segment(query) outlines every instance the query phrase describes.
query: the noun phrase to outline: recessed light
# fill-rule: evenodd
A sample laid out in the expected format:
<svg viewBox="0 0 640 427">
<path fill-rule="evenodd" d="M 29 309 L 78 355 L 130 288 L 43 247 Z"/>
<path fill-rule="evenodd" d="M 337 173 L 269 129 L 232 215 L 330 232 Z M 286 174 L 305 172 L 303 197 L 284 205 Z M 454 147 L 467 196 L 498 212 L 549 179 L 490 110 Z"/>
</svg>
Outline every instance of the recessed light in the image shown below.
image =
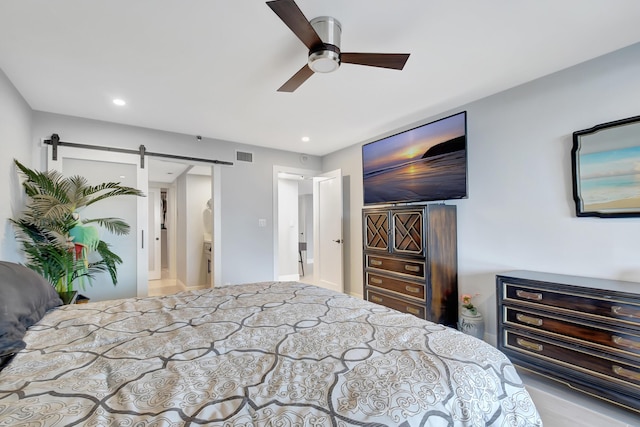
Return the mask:
<svg viewBox="0 0 640 427">
<path fill-rule="evenodd" d="M 309 142 L 310 140 L 311 139 L 307 136 L 305 136 L 301 138 L 302 142 Z"/>
<path fill-rule="evenodd" d="M 120 99 L 115 99 L 114 98 L 113 103 L 118 106 L 122 106 L 126 105 L 126 102 L 124 100 Z"/>
</svg>

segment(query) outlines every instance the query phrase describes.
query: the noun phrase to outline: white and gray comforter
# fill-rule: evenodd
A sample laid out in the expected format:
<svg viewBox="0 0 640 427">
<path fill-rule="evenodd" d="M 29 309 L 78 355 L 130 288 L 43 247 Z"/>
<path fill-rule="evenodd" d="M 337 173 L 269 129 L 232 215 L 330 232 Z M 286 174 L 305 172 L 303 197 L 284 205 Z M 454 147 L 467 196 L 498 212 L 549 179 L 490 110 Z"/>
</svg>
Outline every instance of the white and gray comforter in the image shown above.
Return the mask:
<svg viewBox="0 0 640 427">
<path fill-rule="evenodd" d="M 540 418 L 516 371 L 504 355 L 486 343 L 456 331 L 358 299 L 300 283 L 267 282 L 180 293 L 172 296 L 131 299 L 65 306 L 52 311 L 26 333 L 26 348 L 0 373 L 0 426 L 63 426 L 70 425 L 95 426 L 360 426 L 364 425 L 439 426 L 542 426 Z"/>
</svg>

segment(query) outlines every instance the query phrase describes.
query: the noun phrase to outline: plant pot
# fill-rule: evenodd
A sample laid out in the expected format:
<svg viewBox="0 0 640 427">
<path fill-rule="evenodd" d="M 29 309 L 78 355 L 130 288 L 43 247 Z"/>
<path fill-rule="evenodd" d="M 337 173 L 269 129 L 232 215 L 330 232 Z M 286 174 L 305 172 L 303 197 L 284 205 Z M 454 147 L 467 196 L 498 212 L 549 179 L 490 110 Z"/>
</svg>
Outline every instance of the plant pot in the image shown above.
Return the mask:
<svg viewBox="0 0 640 427">
<path fill-rule="evenodd" d="M 484 319 L 480 313 L 473 314 L 466 309 L 462 309 L 459 316 L 458 329 L 462 332 L 480 339 L 484 339 Z"/>
<path fill-rule="evenodd" d="M 58 292 L 59 295 L 63 303 L 63 305 L 67 305 L 76 303 L 76 300 L 78 296 L 76 291 L 70 291 L 66 292 Z"/>
<path fill-rule="evenodd" d="M 88 303 L 90 300 L 90 298 L 85 296 L 81 294 L 78 294 L 75 304 L 81 304 Z"/>
</svg>

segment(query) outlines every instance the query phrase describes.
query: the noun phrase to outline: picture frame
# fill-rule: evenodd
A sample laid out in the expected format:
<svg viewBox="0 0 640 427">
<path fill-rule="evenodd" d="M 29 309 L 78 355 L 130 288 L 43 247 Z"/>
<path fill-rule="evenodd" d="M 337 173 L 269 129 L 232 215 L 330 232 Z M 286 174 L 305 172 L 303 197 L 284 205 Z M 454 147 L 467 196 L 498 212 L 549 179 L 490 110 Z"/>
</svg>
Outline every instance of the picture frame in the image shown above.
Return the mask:
<svg viewBox="0 0 640 427">
<path fill-rule="evenodd" d="M 576 216 L 609 218 L 622 217 L 640 217 L 640 116 L 627 118 L 597 125 L 591 128 L 573 132 L 573 145 L 571 153 L 572 163 L 573 193 L 576 209 Z"/>
</svg>

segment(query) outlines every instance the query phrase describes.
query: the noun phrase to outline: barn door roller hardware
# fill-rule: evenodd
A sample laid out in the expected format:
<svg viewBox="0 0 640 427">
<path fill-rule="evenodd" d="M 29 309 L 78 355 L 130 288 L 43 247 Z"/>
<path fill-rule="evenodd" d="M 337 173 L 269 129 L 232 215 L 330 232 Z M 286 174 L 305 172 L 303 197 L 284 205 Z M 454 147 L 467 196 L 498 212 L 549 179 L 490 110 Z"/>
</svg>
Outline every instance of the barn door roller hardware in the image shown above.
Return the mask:
<svg viewBox="0 0 640 427">
<path fill-rule="evenodd" d="M 232 166 L 232 162 L 177 155 L 151 152 L 146 151 L 146 147 L 144 145 L 140 145 L 138 150 L 91 145 L 60 141 L 60 136 L 54 132 L 49 139 L 44 140 L 44 144 L 52 145 L 52 160 L 54 161 L 58 160 L 58 146 L 65 146 L 97 150 L 123 153 L 140 155 L 140 166 L 143 170 L 145 168 L 145 164 L 144 160 L 145 156 L 149 156 L 180 160 L 194 161 L 214 164 L 227 165 Z"/>
</svg>

